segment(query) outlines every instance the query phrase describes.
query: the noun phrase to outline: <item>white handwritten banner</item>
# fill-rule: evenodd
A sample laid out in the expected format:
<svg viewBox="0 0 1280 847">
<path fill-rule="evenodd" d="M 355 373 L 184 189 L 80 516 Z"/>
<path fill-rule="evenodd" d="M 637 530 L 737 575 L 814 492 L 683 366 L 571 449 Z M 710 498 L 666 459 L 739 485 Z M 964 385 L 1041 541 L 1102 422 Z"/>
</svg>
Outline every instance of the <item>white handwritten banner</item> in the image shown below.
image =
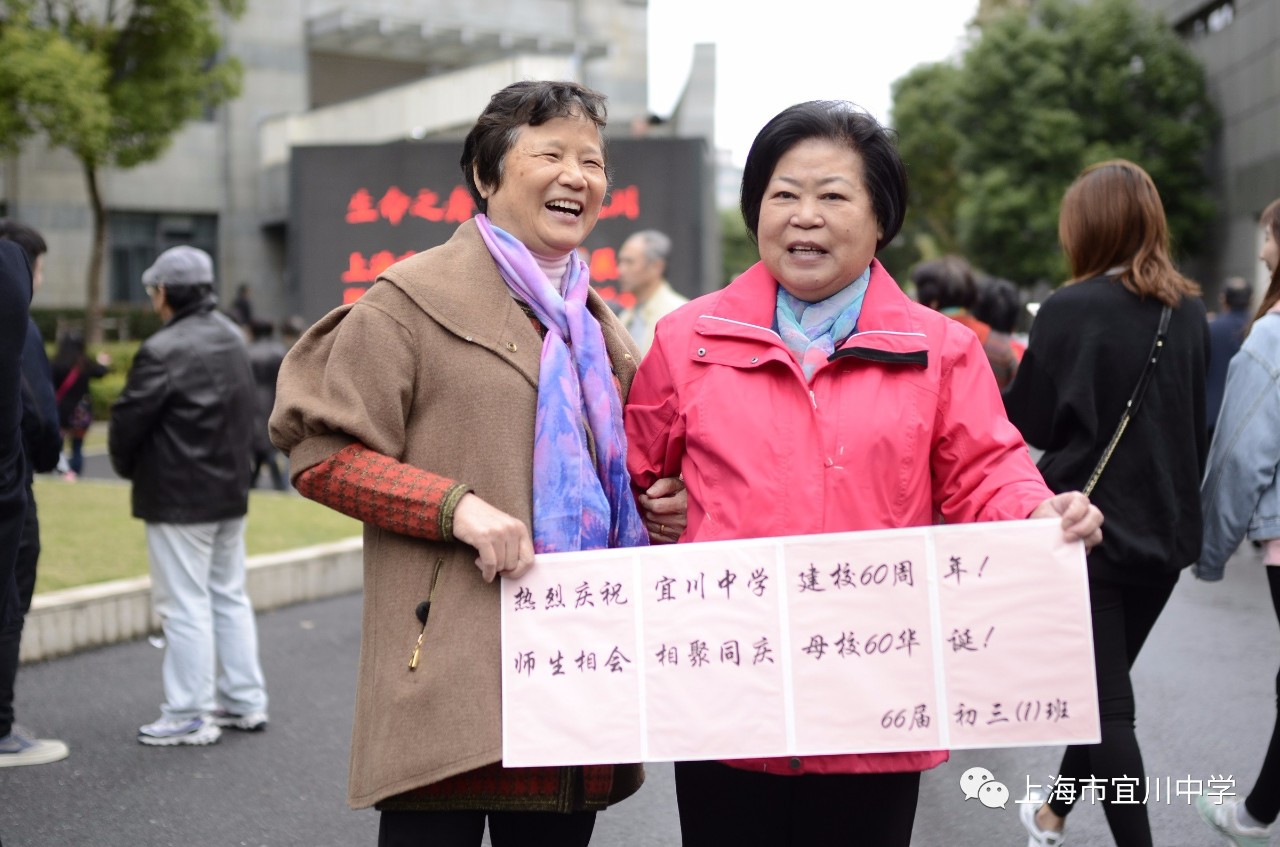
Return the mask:
<svg viewBox="0 0 1280 847">
<path fill-rule="evenodd" d="M 508 767 L 1097 743 L 1099 727 L 1084 546 L 1063 541 L 1058 520 L 1036 520 L 692 544 L 542 556 L 521 581 L 504 580 L 502 591 L 504 762 Z"/>
</svg>

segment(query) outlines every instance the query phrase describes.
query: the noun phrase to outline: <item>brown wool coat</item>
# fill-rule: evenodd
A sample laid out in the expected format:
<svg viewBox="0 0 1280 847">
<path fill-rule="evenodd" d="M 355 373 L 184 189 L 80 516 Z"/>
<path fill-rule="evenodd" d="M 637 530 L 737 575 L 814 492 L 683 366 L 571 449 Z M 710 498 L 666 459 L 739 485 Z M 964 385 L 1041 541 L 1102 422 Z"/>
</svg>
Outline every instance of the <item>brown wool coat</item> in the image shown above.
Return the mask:
<svg viewBox="0 0 1280 847">
<path fill-rule="evenodd" d="M 358 302 L 331 311 L 293 347 L 280 370 L 277 401 L 270 423 L 272 441 L 289 455 L 294 476 L 356 440 L 387 456 L 468 484 L 484 501 L 531 524 L 533 438 L 541 340 L 523 310 L 513 300 L 473 221 L 467 221 L 447 243 L 391 266 Z M 466 545 L 419 540 L 366 525 L 364 531 L 364 607 L 349 779 L 349 802 L 355 808 L 501 760 L 500 614 L 498 581 L 486 585 L 475 565 L 476 550 Z M 588 306 L 601 325 L 611 362 L 625 397 L 636 371 L 638 350 L 602 300 L 592 291 Z M 414 608 L 427 597 L 438 562 L 439 574 L 418 669 L 407 670 L 420 629 Z M 635 792 L 644 776 L 638 764 L 615 769 L 613 800 Z"/>
</svg>

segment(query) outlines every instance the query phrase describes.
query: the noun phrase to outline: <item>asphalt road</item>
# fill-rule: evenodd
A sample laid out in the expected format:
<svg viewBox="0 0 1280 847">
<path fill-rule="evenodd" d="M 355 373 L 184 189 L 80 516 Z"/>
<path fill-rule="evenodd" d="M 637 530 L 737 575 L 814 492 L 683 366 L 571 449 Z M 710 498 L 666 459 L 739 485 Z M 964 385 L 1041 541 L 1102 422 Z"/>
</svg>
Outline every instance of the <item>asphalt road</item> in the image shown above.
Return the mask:
<svg viewBox="0 0 1280 847">
<path fill-rule="evenodd" d="M 377 813 L 349 811 L 345 804 L 345 780 L 359 630 L 358 594 L 280 610 L 259 616 L 264 660 L 271 696 L 272 726 L 261 735 L 227 733 L 220 744 L 207 748 L 148 749 L 134 742 L 137 727 L 159 715 L 161 651 L 143 640 L 22 668 L 18 679 L 18 721 L 71 744 L 71 758 L 51 765 L 0 770 L 0 837 L 6 847 L 160 847 L 244 847 L 374 845 Z M 1212 586 L 1184 577 L 1136 668 L 1139 731 L 1150 779 L 1201 780 L 1228 774 L 1244 794 L 1260 762 L 1273 720 L 1280 641 L 1262 569 L 1252 548 L 1246 545 L 1229 567 L 1226 581 Z M 1024 845 L 1015 804 L 991 810 L 963 797 L 959 777 L 968 767 L 984 766 L 1009 787 L 1011 799 L 1021 798 L 1027 779 L 1039 784 L 1056 771 L 1059 749 L 1032 748 L 957 752 L 948 763 L 924 775 L 914 847 Z M 679 844 L 670 764 L 655 764 L 641 793 L 599 817 L 594 844 L 631 846 Z M 1156 844 L 1166 847 L 1206 847 L 1217 844 L 1176 789 L 1174 799 L 1149 804 Z M 1070 817 L 1068 834 L 1073 845 L 1111 845 L 1101 807 L 1086 802 Z"/>
</svg>

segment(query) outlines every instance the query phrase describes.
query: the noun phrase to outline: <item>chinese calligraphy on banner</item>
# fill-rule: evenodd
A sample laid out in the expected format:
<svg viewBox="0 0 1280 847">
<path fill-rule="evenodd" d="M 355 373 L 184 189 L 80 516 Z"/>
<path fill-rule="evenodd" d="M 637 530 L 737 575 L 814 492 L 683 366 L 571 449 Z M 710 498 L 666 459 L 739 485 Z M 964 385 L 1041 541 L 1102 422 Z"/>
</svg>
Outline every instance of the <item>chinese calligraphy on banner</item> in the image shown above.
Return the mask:
<svg viewBox="0 0 1280 847">
<path fill-rule="evenodd" d="M 502 592 L 504 762 L 507 767 L 1088 743 L 1100 740 L 1084 547 L 1063 542 L 1058 520 L 1036 520 L 750 540 L 538 556 L 536 566 L 520 581 L 504 581 Z"/>
</svg>

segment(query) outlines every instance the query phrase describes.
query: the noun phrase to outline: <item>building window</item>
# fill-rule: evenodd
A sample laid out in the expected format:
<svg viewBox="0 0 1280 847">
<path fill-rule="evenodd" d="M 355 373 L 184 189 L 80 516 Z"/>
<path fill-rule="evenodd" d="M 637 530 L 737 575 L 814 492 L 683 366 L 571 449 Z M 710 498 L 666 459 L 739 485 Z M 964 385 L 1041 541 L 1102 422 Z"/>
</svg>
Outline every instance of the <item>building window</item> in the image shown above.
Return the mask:
<svg viewBox="0 0 1280 847">
<path fill-rule="evenodd" d="M 141 275 L 163 251 L 171 247 L 185 244 L 203 249 L 215 258 L 215 275 L 217 271 L 217 215 L 156 213 L 113 211 L 108 215 L 109 296 L 112 303 L 146 303 L 147 299 L 141 283 Z"/>
<path fill-rule="evenodd" d="M 1192 41 L 1220 32 L 1232 24 L 1235 19 L 1235 0 L 1216 0 L 1201 8 L 1177 24 L 1176 29 L 1180 36 L 1187 40 Z"/>
</svg>

